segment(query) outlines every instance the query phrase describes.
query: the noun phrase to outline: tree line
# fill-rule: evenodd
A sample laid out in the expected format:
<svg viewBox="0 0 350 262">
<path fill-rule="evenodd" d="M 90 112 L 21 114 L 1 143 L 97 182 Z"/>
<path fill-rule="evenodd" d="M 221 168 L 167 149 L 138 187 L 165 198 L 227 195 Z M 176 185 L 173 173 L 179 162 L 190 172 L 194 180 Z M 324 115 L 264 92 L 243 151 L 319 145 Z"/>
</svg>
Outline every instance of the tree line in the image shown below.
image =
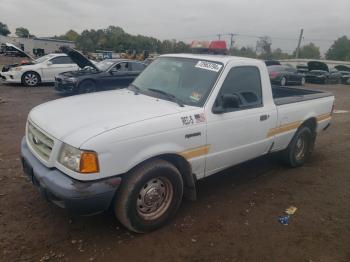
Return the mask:
<svg viewBox="0 0 350 262">
<path fill-rule="evenodd" d="M 97 50 L 107 50 L 117 52 L 125 52 L 127 51 L 140 53 L 145 50 L 161 54 L 166 53 L 179 53 L 191 51 L 188 45 L 182 41 L 170 40 L 160 40 L 156 38 L 140 35 L 132 35 L 124 31 L 121 27 L 115 26 L 110 26 L 105 29 L 100 29 L 96 30 L 92 29 L 83 31 L 80 34 L 73 30 L 70 30 L 64 34 L 59 36 L 52 36 L 55 38 L 65 40 L 75 41 L 78 49 L 89 52 L 94 52 Z M 267 36 L 259 37 L 255 48 L 249 46 L 240 48 L 234 47 L 228 50 L 229 54 L 239 56 L 264 59 L 286 59 L 295 58 L 296 50 L 291 54 L 284 52 L 279 48 L 272 50 L 272 40 Z M 346 36 L 342 36 L 334 41 L 334 42 L 325 54 L 325 59 L 333 60 L 350 61 L 350 39 Z M 309 43 L 301 47 L 299 51 L 299 58 L 320 59 L 321 55 L 320 48 L 313 43 Z M 34 37 L 27 28 L 20 27 L 15 29 L 15 34 L 19 37 Z M 0 22 L 0 35 L 8 36 L 11 33 L 6 24 Z"/>
</svg>

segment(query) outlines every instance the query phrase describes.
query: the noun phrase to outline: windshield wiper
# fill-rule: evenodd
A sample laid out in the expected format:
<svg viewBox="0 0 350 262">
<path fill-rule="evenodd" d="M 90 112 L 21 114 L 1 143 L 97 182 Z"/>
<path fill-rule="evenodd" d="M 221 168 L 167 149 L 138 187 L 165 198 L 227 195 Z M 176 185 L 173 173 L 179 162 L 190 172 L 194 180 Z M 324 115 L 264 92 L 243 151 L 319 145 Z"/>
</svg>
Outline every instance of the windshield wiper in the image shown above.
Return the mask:
<svg viewBox="0 0 350 262">
<path fill-rule="evenodd" d="M 147 89 L 150 91 L 155 92 L 163 95 L 169 99 L 171 101 L 177 103 L 180 107 L 184 107 L 184 105 L 182 101 L 172 94 L 169 93 L 162 90 L 150 88 Z"/>
</svg>

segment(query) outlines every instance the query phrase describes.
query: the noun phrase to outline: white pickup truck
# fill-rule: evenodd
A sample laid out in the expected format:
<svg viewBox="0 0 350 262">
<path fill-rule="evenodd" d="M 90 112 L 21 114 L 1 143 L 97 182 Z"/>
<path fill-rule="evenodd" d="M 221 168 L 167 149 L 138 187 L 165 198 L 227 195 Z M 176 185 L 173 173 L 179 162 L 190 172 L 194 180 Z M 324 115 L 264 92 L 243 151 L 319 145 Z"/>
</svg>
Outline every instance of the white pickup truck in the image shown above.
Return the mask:
<svg viewBox="0 0 350 262">
<path fill-rule="evenodd" d="M 233 165 L 273 152 L 280 152 L 286 163 L 293 167 L 301 166 L 311 154 L 317 133 L 329 127 L 334 101 L 333 94 L 297 88 L 271 87 L 267 67 L 262 61 L 238 57 L 224 56 L 179 54 L 161 56 L 148 66 L 127 89 L 103 92 L 60 99 L 37 106 L 29 114 L 26 129 L 26 136 L 22 139 L 21 150 L 24 170 L 47 199 L 62 207 L 77 211 L 82 214 L 93 214 L 112 208 L 120 222 L 132 231 L 145 233 L 161 226 L 175 214 L 183 197 L 196 198 L 196 181 Z"/>
</svg>

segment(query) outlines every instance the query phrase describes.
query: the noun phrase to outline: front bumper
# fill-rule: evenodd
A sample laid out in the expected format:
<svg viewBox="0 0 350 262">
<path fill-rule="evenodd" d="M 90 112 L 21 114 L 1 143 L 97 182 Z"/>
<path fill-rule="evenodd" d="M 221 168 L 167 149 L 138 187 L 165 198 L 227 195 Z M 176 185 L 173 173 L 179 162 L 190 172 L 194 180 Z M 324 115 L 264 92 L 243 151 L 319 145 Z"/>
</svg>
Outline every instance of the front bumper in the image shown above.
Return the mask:
<svg viewBox="0 0 350 262">
<path fill-rule="evenodd" d="M 17 72 L 9 71 L 7 72 L 2 72 L 0 73 L 0 77 L 4 82 L 11 83 L 21 83 L 21 81 L 20 77 L 19 77 Z"/>
<path fill-rule="evenodd" d="M 55 90 L 60 93 L 67 94 L 71 94 L 76 92 L 76 83 L 71 82 L 67 82 L 62 79 L 55 78 Z"/>
<path fill-rule="evenodd" d="M 21 144 L 21 153 L 24 172 L 28 175 L 34 185 L 37 187 L 44 198 L 60 207 L 69 209 L 71 211 L 83 215 L 90 215 L 102 212 L 108 209 L 121 182 L 121 177 L 114 177 L 100 180 L 90 181 L 79 181 L 71 178 L 55 168 L 51 169 L 43 165 L 30 151 L 24 137 Z"/>
</svg>

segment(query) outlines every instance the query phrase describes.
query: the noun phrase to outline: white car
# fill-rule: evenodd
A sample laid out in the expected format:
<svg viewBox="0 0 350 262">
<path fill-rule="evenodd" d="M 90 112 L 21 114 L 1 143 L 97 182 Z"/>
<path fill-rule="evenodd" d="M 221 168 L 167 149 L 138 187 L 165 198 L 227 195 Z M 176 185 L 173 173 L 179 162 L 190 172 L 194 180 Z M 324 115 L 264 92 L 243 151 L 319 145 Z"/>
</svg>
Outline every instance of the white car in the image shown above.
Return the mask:
<svg viewBox="0 0 350 262">
<path fill-rule="evenodd" d="M 138 232 L 151 231 L 161 226 L 176 213 L 183 196 L 196 199 L 196 181 L 236 164 L 273 152 L 280 152 L 288 165 L 293 167 L 302 166 L 311 154 L 317 133 L 329 127 L 335 97 L 329 93 L 299 88 L 271 87 L 268 71 L 263 61 L 237 57 L 201 55 L 178 54 L 161 56 L 154 61 L 137 77 L 129 88 L 59 99 L 35 107 L 29 114 L 26 129 L 26 135 L 21 142 L 21 152 L 24 170 L 50 201 L 60 206 L 86 214 L 93 214 L 112 208 L 117 218 L 129 229 Z"/>
<path fill-rule="evenodd" d="M 5 83 L 21 83 L 28 86 L 36 86 L 41 83 L 50 83 L 55 81 L 55 76 L 61 73 L 68 71 L 74 71 L 79 69 L 78 65 L 73 62 L 66 54 L 55 54 L 46 55 L 26 64 L 11 66 L 7 69 L 9 70 L 1 73 L 1 77 Z"/>
</svg>

